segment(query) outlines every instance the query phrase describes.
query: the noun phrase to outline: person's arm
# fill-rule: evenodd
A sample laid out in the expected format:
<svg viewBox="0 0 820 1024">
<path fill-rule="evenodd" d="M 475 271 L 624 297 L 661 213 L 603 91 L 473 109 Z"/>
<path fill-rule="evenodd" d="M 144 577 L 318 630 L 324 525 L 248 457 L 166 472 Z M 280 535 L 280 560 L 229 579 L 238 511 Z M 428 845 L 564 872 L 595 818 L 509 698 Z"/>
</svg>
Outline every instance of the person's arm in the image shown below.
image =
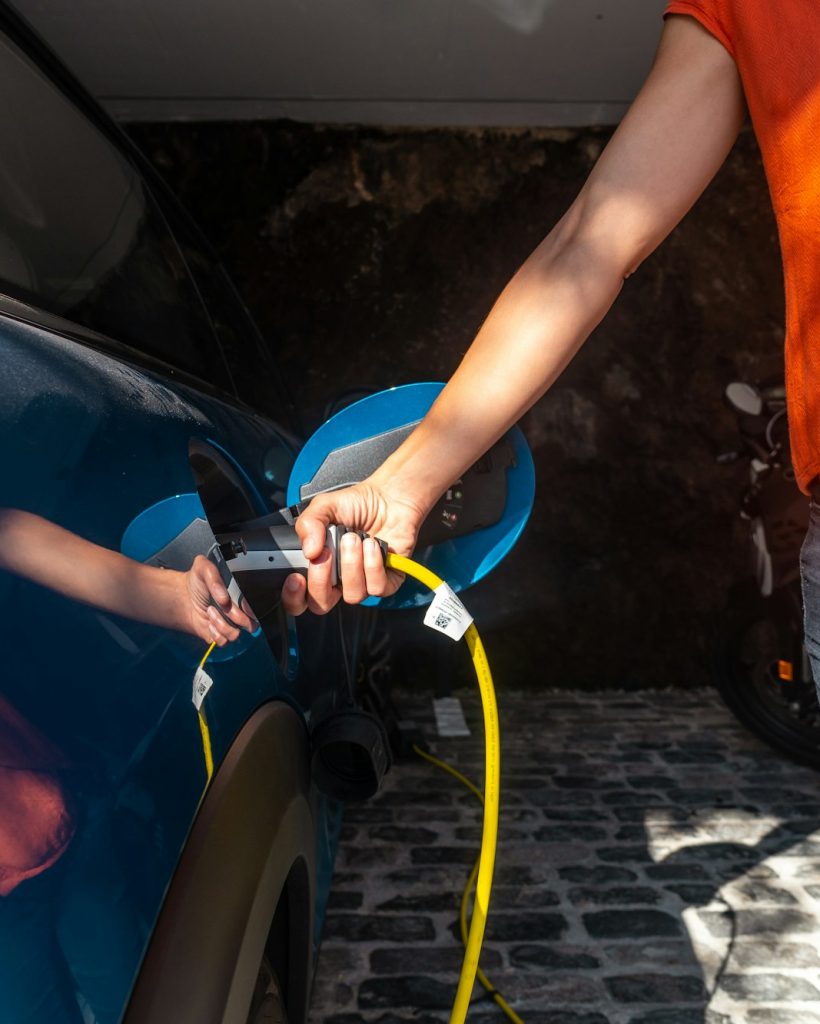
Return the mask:
<svg viewBox="0 0 820 1024">
<path fill-rule="evenodd" d="M 249 630 L 255 628 L 252 619 L 229 598 L 216 566 L 203 556 L 197 556 L 190 570 L 182 572 L 144 565 L 74 534 L 43 518 L 21 510 L 0 508 L 0 569 L 25 577 L 77 601 L 130 618 L 196 635 L 209 644 L 212 640 L 220 646 L 239 637 L 239 630 L 229 623 L 211 602 L 211 596 L 236 625 Z"/>
<path fill-rule="evenodd" d="M 726 49 L 691 17 L 673 16 L 667 20 L 654 64 L 642 90 L 597 163 L 574 203 L 514 276 L 501 295 L 458 368 L 426 417 L 395 453 L 363 484 L 316 498 L 297 522 L 305 555 L 312 560 L 306 589 L 300 577 L 289 580 L 284 599 L 289 612 L 329 610 L 341 594 L 329 584 L 327 551 L 323 551 L 325 527 L 334 521 L 378 535 L 400 554 L 411 552 L 421 523 L 440 495 L 549 388 L 609 309 L 627 278 L 685 215 L 723 162 L 741 127 L 745 109 L 739 73 Z M 349 534 L 343 551 L 341 580 L 344 599 L 353 602 L 394 591 L 401 580 L 384 570 L 378 550 Z"/>
</svg>

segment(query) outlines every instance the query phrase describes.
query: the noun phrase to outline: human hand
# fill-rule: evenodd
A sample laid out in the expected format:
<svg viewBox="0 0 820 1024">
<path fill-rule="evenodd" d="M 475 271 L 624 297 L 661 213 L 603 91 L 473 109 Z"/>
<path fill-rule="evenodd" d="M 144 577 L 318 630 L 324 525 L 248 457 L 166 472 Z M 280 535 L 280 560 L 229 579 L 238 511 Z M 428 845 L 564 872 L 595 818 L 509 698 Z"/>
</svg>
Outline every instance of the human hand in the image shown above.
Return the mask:
<svg viewBox="0 0 820 1024">
<path fill-rule="evenodd" d="M 190 570 L 182 574 L 184 584 L 183 593 L 186 604 L 185 617 L 190 621 L 188 631 L 197 636 L 207 643 L 215 642 L 219 648 L 238 638 L 242 629 L 253 632 L 258 626 L 244 597 L 241 607 L 232 600 L 223 582 L 217 566 L 203 555 L 197 555 Z"/>
<path fill-rule="evenodd" d="M 310 561 L 307 578 L 294 573 L 286 580 L 282 596 L 283 605 L 288 614 L 297 615 L 308 609 L 317 614 L 325 614 L 341 599 L 354 605 L 370 595 L 382 597 L 394 593 L 404 580 L 403 574 L 386 569 L 380 547 L 373 538 L 377 537 L 387 542 L 390 550 L 403 555 L 411 555 L 426 511 L 405 496 L 398 495 L 372 478 L 340 490 L 317 495 L 296 521 L 296 530 L 302 542 L 303 553 Z M 371 534 L 365 542 L 354 533 L 345 533 L 341 539 L 339 560 L 340 577 L 338 586 L 331 586 L 331 552 L 325 545 L 326 528 L 334 523 Z"/>
</svg>

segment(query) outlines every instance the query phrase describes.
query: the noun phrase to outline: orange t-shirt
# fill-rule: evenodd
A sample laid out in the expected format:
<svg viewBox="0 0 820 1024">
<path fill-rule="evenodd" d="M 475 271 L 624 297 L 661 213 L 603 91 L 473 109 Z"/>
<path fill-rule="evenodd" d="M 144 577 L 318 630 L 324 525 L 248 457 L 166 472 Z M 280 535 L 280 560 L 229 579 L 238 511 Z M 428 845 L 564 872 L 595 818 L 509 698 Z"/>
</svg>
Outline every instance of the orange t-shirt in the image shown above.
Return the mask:
<svg viewBox="0 0 820 1024">
<path fill-rule="evenodd" d="M 820 470 L 820 0 L 671 0 L 665 14 L 691 14 L 726 47 L 738 66 L 752 122 L 761 150 L 778 227 L 784 270 L 786 306 L 786 382 L 792 452 L 798 484 L 805 493 Z"/>
<path fill-rule="evenodd" d="M 66 758 L 0 694 L 0 899 L 14 890 L 20 883 L 45 871 L 60 858 L 73 838 L 76 825 L 59 774 L 66 766 Z"/>
</svg>

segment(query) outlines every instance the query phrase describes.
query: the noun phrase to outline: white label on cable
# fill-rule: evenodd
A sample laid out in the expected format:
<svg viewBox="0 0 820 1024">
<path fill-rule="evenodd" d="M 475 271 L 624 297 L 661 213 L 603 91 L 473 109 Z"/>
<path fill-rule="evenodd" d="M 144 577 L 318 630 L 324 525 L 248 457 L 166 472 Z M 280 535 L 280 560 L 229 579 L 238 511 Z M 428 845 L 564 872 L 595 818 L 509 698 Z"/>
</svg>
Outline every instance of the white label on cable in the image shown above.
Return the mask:
<svg viewBox="0 0 820 1024">
<path fill-rule="evenodd" d="M 199 667 L 196 672 L 193 680 L 192 701 L 197 711 L 199 711 L 206 696 L 213 684 L 213 680 L 203 667 Z"/>
<path fill-rule="evenodd" d="M 435 589 L 433 599 L 424 617 L 424 624 L 445 634 L 456 641 L 461 639 L 473 620 L 460 600 L 447 583 L 443 583 Z"/>
<path fill-rule="evenodd" d="M 442 737 L 465 737 L 471 734 L 465 718 L 460 700 L 455 697 L 433 699 L 433 705 L 438 735 Z"/>
</svg>

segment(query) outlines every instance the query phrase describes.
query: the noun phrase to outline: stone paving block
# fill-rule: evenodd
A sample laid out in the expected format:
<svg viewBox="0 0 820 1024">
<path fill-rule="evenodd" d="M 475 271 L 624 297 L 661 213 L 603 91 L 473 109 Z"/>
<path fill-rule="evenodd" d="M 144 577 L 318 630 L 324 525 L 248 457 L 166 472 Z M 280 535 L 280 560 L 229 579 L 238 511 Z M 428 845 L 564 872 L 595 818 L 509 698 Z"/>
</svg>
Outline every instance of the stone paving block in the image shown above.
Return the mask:
<svg viewBox="0 0 820 1024">
<path fill-rule="evenodd" d="M 556 807 L 546 806 L 541 809 L 544 817 L 554 821 L 575 822 L 598 822 L 610 820 L 610 812 L 592 808 L 576 807 Z"/>
<path fill-rule="evenodd" d="M 608 835 L 607 829 L 595 825 L 587 824 L 555 824 L 537 829 L 531 835 L 538 843 L 560 843 L 580 840 L 586 842 L 594 842 L 606 839 Z"/>
<path fill-rule="evenodd" d="M 352 892 L 337 888 L 329 894 L 328 901 L 328 910 L 357 910 L 361 908 L 363 901 L 363 894 L 360 892 Z"/>
<path fill-rule="evenodd" d="M 698 976 L 679 976 L 671 973 L 659 974 L 635 974 L 605 978 L 605 985 L 615 1000 L 622 1003 L 660 1003 L 669 1004 L 702 1003 L 705 995 L 705 990 L 702 978 Z"/>
<path fill-rule="evenodd" d="M 715 886 L 700 886 L 692 882 L 683 882 L 677 885 L 663 887 L 666 892 L 673 893 L 681 899 L 689 906 L 701 906 L 712 901 L 715 896 Z"/>
<path fill-rule="evenodd" d="M 643 967 L 654 970 L 660 967 L 677 968 L 693 961 L 691 947 L 683 936 L 680 940 L 658 939 L 608 945 L 601 947 L 597 947 L 605 963 L 613 968 L 632 967 Z"/>
<path fill-rule="evenodd" d="M 597 858 L 606 863 L 625 864 L 643 866 L 649 866 L 654 863 L 650 852 L 644 844 L 630 844 L 630 845 L 601 847 L 595 851 Z"/>
<path fill-rule="evenodd" d="M 470 866 L 475 860 L 477 853 L 475 846 L 466 846 L 460 847 L 437 845 L 436 846 L 415 848 L 410 851 L 411 862 L 415 865 L 444 864 L 450 865 L 455 864 Z"/>
<path fill-rule="evenodd" d="M 527 800 L 532 804 L 546 808 L 567 807 L 574 809 L 581 807 L 597 807 L 597 794 L 591 790 L 550 790 L 546 789 L 541 791 L 534 791 L 527 794 Z"/>
<path fill-rule="evenodd" d="M 517 914 L 495 913 L 488 918 L 486 929 L 486 937 L 490 940 L 505 942 L 513 942 L 524 938 L 534 941 L 548 941 L 560 938 L 569 928 L 568 920 L 561 914 L 553 913 L 525 913 Z"/>
<path fill-rule="evenodd" d="M 820 991 L 806 979 L 782 974 L 750 974 L 727 974 L 722 977 L 719 984 L 720 989 L 734 999 L 755 1002 L 803 1002 L 820 1000 Z"/>
<path fill-rule="evenodd" d="M 741 910 L 734 913 L 723 911 L 699 911 L 698 915 L 706 925 L 711 934 L 717 937 L 760 935 L 786 935 L 794 933 L 812 934 L 818 930 L 818 919 L 812 915 L 794 910 L 774 910 L 762 908 L 754 910 Z"/>
<path fill-rule="evenodd" d="M 532 887 L 520 888 L 514 888 L 506 886 L 493 886 L 493 906 L 499 911 L 514 909 L 536 909 L 559 906 L 561 901 L 559 894 L 548 889 L 536 889 Z"/>
<path fill-rule="evenodd" d="M 628 1024 L 732 1024 L 728 1017 L 712 1013 L 705 1014 L 700 1008 L 678 1008 L 654 1010 L 629 1018 Z"/>
<path fill-rule="evenodd" d="M 754 1008 L 748 1011 L 747 1018 L 750 1024 L 820 1024 L 820 1014 L 802 1010 L 792 1010 L 784 1009 L 779 1008 Z"/>
<path fill-rule="evenodd" d="M 460 903 L 460 894 L 454 891 L 443 890 L 419 895 L 398 895 L 374 904 L 374 912 L 385 911 L 407 911 L 415 913 L 437 913 L 444 912 L 457 913 Z"/>
<path fill-rule="evenodd" d="M 586 887 L 576 887 L 569 889 L 568 894 L 569 901 L 575 906 L 584 907 L 595 905 L 632 905 L 639 904 L 653 905 L 663 900 L 663 893 L 647 886 L 625 886 L 606 888 L 590 886 Z"/>
<path fill-rule="evenodd" d="M 371 804 L 354 804 L 346 807 L 344 819 L 346 824 L 371 823 L 388 823 L 392 822 L 394 815 L 390 808 Z"/>
<path fill-rule="evenodd" d="M 531 1005 L 537 998 L 538 1004 L 545 1007 L 551 1005 L 557 1006 L 578 1004 L 601 1005 L 605 997 L 605 990 L 601 980 L 590 972 L 553 973 L 540 977 L 531 972 L 527 974 L 515 974 L 507 984 L 504 977 L 499 974 L 498 983 L 502 991 L 506 991 L 513 997 L 519 995 Z M 522 990 L 522 981 L 530 983 L 530 990 Z"/>
<path fill-rule="evenodd" d="M 673 915 L 663 911 L 653 910 L 610 910 L 581 914 L 582 920 L 587 931 L 592 938 L 601 939 L 619 938 L 632 940 L 649 937 L 667 937 L 680 935 L 684 932 L 681 922 Z"/>
<path fill-rule="evenodd" d="M 358 1013 L 346 1013 L 342 1014 L 334 1014 L 330 1017 L 325 1018 L 324 1024 L 445 1024 L 447 1016 L 431 1016 L 427 1014 L 399 1015 L 393 1013 L 381 1014 L 377 1016 Z"/>
<path fill-rule="evenodd" d="M 523 865 L 511 865 L 502 863 L 497 865 L 494 876 L 494 884 L 503 885 L 534 886 L 546 883 L 552 875 L 553 871 L 551 867 L 545 864 Z"/>
<path fill-rule="evenodd" d="M 750 941 L 743 940 L 734 942 L 731 950 L 732 964 L 741 967 L 764 967 L 771 968 L 772 963 L 778 963 L 791 968 L 820 968 L 820 952 L 815 946 L 805 943 Z M 812 976 L 820 977 L 815 970 Z"/>
<path fill-rule="evenodd" d="M 820 818 L 816 801 L 806 802 L 807 803 L 780 804 L 772 808 L 773 813 L 779 817 L 786 819 L 808 819 L 806 823 L 802 820 L 798 823 L 802 829 L 806 824 L 813 831 L 820 831 Z"/>
<path fill-rule="evenodd" d="M 623 825 L 616 830 L 612 836 L 613 839 L 620 842 L 632 843 L 645 841 L 647 837 L 646 825 L 642 824 L 635 824 Z M 640 808 L 641 819 L 646 816 L 644 810 Z"/>
<path fill-rule="evenodd" d="M 404 845 L 421 845 L 435 843 L 439 837 L 437 832 L 430 828 L 387 825 L 381 825 L 368 828 L 367 835 L 369 841 L 392 843 L 398 843 Z"/>
<path fill-rule="evenodd" d="M 403 851 L 397 848 L 388 846 L 381 847 L 357 846 L 350 844 L 341 845 L 337 858 L 338 865 L 343 868 L 352 867 L 364 869 L 382 867 L 395 864 L 402 859 Z"/>
<path fill-rule="evenodd" d="M 676 862 L 678 863 L 652 864 L 646 867 L 646 874 L 649 878 L 660 882 L 664 881 L 677 880 L 695 881 L 709 878 L 708 868 L 703 865 L 684 862 Z"/>
<path fill-rule="evenodd" d="M 323 934 L 324 940 L 342 939 L 349 942 L 394 941 L 415 942 L 434 939 L 435 931 L 429 919 L 421 916 L 385 915 L 380 916 L 360 914 L 336 913 L 328 915 Z"/>
<path fill-rule="evenodd" d="M 453 985 L 433 979 L 426 975 L 411 975 L 402 977 L 380 978 L 368 978 L 360 983 L 358 997 L 359 1005 L 362 1009 L 385 1008 L 405 1006 L 421 1009 L 449 1009 L 453 1001 Z"/>
<path fill-rule="evenodd" d="M 814 840 L 806 840 L 794 844 L 780 853 L 780 856 L 789 857 L 816 857 L 820 856 L 820 841 Z"/>
<path fill-rule="evenodd" d="M 814 861 L 810 860 L 796 864 L 792 872 L 792 877 L 803 879 L 820 879 L 820 861 Z"/>
<path fill-rule="evenodd" d="M 429 808 L 417 807 L 396 808 L 388 819 L 400 824 L 437 823 L 457 823 L 463 819 L 463 814 L 459 810 L 448 807 L 433 807 Z"/>
<path fill-rule="evenodd" d="M 610 1024 L 609 1019 L 599 1012 L 576 1012 L 560 1010 L 542 1012 L 538 1011 L 527 1013 L 527 1024 Z"/>
<path fill-rule="evenodd" d="M 571 882 L 600 886 L 615 883 L 638 881 L 638 873 L 625 868 L 597 865 L 595 866 L 571 866 L 561 868 L 558 873 L 561 879 Z"/>
<path fill-rule="evenodd" d="M 676 785 L 676 780 L 668 775 L 648 774 L 638 774 L 626 780 L 630 787 L 638 789 L 650 789 L 655 790 L 674 789 Z"/>
<path fill-rule="evenodd" d="M 594 851 L 591 846 L 577 843 L 538 843 L 539 853 L 539 859 L 543 858 L 544 862 L 555 869 L 571 864 L 577 864 L 591 859 L 594 855 Z M 525 864 L 533 859 L 533 840 L 505 845 L 505 859 L 512 864 Z"/>
<path fill-rule="evenodd" d="M 389 870 L 378 875 L 380 884 L 379 895 L 381 895 L 381 886 L 384 886 L 385 892 L 394 895 L 399 895 L 405 887 L 410 886 L 427 891 L 438 891 L 451 885 L 453 877 L 452 865 L 439 866 L 430 865 L 426 866 L 415 866 Z M 373 891 L 373 880 L 371 879 L 369 888 Z M 336 875 L 334 875 L 334 887 L 336 883 Z"/>
<path fill-rule="evenodd" d="M 795 895 L 781 887 L 758 881 L 748 881 L 748 882 L 732 884 L 731 889 L 732 893 L 741 896 L 743 903 L 791 905 L 795 905 L 799 902 Z"/>
<path fill-rule="evenodd" d="M 453 830 L 453 838 L 458 841 L 472 844 L 473 848 L 481 843 L 482 831 L 481 823 L 476 825 L 458 827 Z M 512 827 L 507 823 L 499 823 L 498 842 L 511 843 L 518 840 L 524 840 L 529 837 L 529 833 L 523 829 Z"/>
<path fill-rule="evenodd" d="M 510 963 L 513 967 L 534 970 L 592 969 L 600 966 L 601 960 L 583 947 L 574 947 L 567 945 L 561 947 L 532 944 L 511 947 L 508 954 Z"/>
<path fill-rule="evenodd" d="M 404 945 L 386 948 L 378 948 L 371 951 L 369 963 L 372 972 L 379 975 L 388 974 L 399 975 L 411 965 L 415 971 L 421 972 L 425 975 L 447 973 L 457 976 L 463 962 L 463 950 L 460 945 L 452 944 L 446 947 L 430 946 L 410 946 Z M 489 946 L 482 948 L 481 966 L 486 972 L 501 967 L 502 959 L 498 951 Z"/>
<path fill-rule="evenodd" d="M 554 784 L 561 789 L 584 789 L 598 791 L 611 789 L 622 790 L 626 787 L 622 780 L 607 779 L 596 775 L 568 775 L 556 775 L 553 779 Z"/>
</svg>

